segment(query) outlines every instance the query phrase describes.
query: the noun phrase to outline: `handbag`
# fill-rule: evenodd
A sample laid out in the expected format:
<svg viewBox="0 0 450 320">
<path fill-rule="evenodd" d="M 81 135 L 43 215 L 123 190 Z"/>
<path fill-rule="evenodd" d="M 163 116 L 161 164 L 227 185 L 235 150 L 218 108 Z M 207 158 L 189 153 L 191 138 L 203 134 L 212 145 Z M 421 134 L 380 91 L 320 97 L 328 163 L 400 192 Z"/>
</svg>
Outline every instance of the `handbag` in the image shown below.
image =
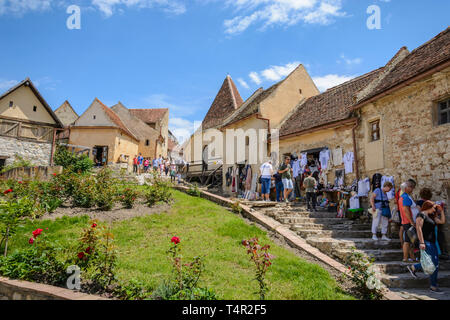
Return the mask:
<svg viewBox="0 0 450 320">
<path fill-rule="evenodd" d="M 413 226 L 411 226 L 406 232 L 412 244 L 416 243 L 418 239 L 416 228 Z"/>
<path fill-rule="evenodd" d="M 385 218 L 391 219 L 392 215 L 391 216 L 391 211 L 388 203 L 386 206 L 386 202 L 389 200 L 383 200 L 383 191 L 381 191 L 382 203 L 381 210 L 382 216 L 387 217 Z"/>
<path fill-rule="evenodd" d="M 421 250 L 421 257 L 420 262 L 424 273 L 428 275 L 432 275 L 435 272 L 436 268 L 436 267 L 433 262 L 431 257 L 425 250 Z"/>
</svg>

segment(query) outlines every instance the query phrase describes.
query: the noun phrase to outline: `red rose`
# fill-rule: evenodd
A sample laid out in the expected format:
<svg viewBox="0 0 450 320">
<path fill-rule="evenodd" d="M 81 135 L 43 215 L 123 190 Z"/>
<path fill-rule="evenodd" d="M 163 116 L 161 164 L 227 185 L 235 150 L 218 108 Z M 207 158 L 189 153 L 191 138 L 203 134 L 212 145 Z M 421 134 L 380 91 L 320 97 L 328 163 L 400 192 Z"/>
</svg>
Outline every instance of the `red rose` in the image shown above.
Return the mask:
<svg viewBox="0 0 450 320">
<path fill-rule="evenodd" d="M 85 252 L 88 254 L 91 254 L 92 250 L 92 249 L 93 248 L 90 247 L 86 248 Z"/>
<path fill-rule="evenodd" d="M 94 222 L 91 227 L 94 228 L 97 226 L 96 222 L 95 224 Z"/>
<path fill-rule="evenodd" d="M 29 240 L 29 244 L 33 244 L 34 242 L 34 240 L 32 236 Z"/>
<path fill-rule="evenodd" d="M 5 195 L 10 193 L 14 191 L 11 189 L 9 189 L 5 191 L 4 192 Z"/>
<path fill-rule="evenodd" d="M 52 173 L 54 174 L 52 175 L 56 177 L 58 175 L 56 173 Z"/>
<path fill-rule="evenodd" d="M 37 239 L 37 235 L 38 236 L 42 233 L 43 229 L 36 229 L 36 230 L 32 232 L 32 233 L 35 239 L 36 237 Z"/>
<path fill-rule="evenodd" d="M 17 182 L 20 184 L 23 184 L 23 182 L 21 181 Z"/>
<path fill-rule="evenodd" d="M 77 255 L 79 259 L 83 259 L 85 255 L 84 252 L 79 252 L 81 253 L 77 253 L 79 254 Z"/>
<path fill-rule="evenodd" d="M 171 240 L 171 242 L 175 244 L 179 244 L 180 242 L 180 238 L 174 236 Z"/>
</svg>

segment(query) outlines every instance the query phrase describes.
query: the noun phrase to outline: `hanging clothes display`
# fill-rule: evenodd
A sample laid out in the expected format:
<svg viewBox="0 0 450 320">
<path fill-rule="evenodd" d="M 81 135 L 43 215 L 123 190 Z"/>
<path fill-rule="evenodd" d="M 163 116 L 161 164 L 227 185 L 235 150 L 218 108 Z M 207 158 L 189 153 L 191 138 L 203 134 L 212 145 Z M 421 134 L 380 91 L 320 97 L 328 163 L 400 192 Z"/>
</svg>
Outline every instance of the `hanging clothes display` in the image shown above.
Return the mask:
<svg viewBox="0 0 450 320">
<path fill-rule="evenodd" d="M 344 162 L 345 172 L 346 174 L 354 172 L 353 171 L 354 153 L 352 152 L 347 152 L 344 156 Z"/>
<path fill-rule="evenodd" d="M 300 159 L 299 161 L 298 159 L 294 161 L 292 166 L 293 172 L 293 177 L 294 179 L 298 177 L 297 176 L 301 173 L 300 163 Z"/>
<path fill-rule="evenodd" d="M 358 183 L 358 196 L 361 197 L 367 197 L 369 196 L 370 188 L 370 182 L 369 178 L 367 178 L 360 180 Z"/>
<path fill-rule="evenodd" d="M 384 183 L 387 182 L 391 182 L 394 187 L 392 188 L 390 192 L 387 193 L 388 200 L 392 200 L 395 196 L 395 186 L 394 177 L 392 176 L 382 176 L 381 182 L 381 186 L 384 186 Z"/>
<path fill-rule="evenodd" d="M 252 177 L 252 167 L 249 165 L 247 165 L 246 173 L 245 188 L 246 191 L 250 191 L 251 187 Z"/>
<path fill-rule="evenodd" d="M 321 151 L 319 155 L 319 159 L 322 170 L 327 170 L 328 166 L 328 162 L 330 158 L 330 153 L 329 149 L 325 149 Z"/>
<path fill-rule="evenodd" d="M 308 162 L 307 157 L 307 153 L 301 153 L 300 164 L 300 165 L 302 169 L 302 171 L 304 170 L 307 165 Z"/>
<path fill-rule="evenodd" d="M 381 188 L 381 184 L 382 176 L 380 173 L 377 173 L 373 175 L 372 180 L 372 191 L 376 190 L 377 188 Z"/>
<path fill-rule="evenodd" d="M 359 198 L 358 196 L 354 196 L 352 197 L 351 197 L 349 201 L 350 209 L 359 209 L 360 207 L 360 203 Z"/>
<path fill-rule="evenodd" d="M 334 166 L 338 166 L 342 164 L 343 160 L 342 149 L 341 147 L 336 147 L 338 148 L 334 149 L 332 154 L 333 158 L 333 162 Z"/>
</svg>

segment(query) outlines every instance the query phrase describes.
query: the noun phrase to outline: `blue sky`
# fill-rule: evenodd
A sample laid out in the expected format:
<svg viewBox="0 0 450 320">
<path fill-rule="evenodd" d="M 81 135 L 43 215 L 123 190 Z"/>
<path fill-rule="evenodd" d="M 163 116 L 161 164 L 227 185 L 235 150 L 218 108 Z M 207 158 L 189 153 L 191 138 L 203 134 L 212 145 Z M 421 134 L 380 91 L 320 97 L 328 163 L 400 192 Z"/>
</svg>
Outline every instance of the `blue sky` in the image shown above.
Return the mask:
<svg viewBox="0 0 450 320">
<path fill-rule="evenodd" d="M 0 0 L 0 91 L 4 91 L 17 82 L 29 76 L 54 110 L 67 98 L 80 115 L 96 97 L 110 107 L 118 101 L 129 107 L 170 107 L 170 126 L 176 137 L 186 137 L 193 129 L 193 122 L 202 120 L 227 74 L 232 76 L 244 100 L 259 87 L 266 88 L 286 75 L 299 63 L 304 64 L 318 86 L 322 90 L 382 66 L 403 46 L 414 49 L 448 27 L 450 7 L 449 0 L 187 0 Z M 81 8 L 81 30 L 70 30 L 66 27 L 67 7 L 74 4 Z M 381 29 L 369 30 L 365 24 L 370 15 L 366 11 L 372 4 L 380 7 Z"/>
</svg>

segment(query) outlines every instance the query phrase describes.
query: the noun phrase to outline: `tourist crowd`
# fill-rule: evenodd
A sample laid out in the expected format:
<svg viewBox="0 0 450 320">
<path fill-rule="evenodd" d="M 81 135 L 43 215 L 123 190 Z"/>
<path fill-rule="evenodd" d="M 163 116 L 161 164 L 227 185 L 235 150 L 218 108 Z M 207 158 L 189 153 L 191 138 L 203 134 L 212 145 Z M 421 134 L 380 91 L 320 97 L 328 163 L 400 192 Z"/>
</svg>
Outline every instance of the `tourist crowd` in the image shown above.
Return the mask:
<svg viewBox="0 0 450 320">
<path fill-rule="evenodd" d="M 173 159 L 165 158 L 160 155 L 156 158 L 144 158 L 140 152 L 139 157 L 137 154 L 133 159 L 133 173 L 140 174 L 147 173 L 151 170 L 158 174 L 162 176 L 165 175 L 166 177 L 170 176 L 171 181 L 175 181 L 177 177 L 180 181 L 181 173 L 176 163 Z"/>
</svg>

